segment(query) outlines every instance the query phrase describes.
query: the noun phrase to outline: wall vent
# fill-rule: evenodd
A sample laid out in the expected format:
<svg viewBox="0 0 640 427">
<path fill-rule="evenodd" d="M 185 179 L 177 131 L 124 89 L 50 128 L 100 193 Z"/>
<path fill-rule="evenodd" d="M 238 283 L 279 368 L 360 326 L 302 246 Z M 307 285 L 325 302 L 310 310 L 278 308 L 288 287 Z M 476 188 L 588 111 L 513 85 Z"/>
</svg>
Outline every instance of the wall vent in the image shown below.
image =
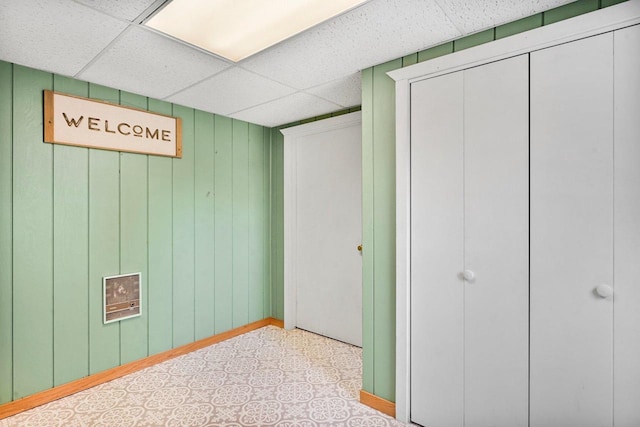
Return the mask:
<svg viewBox="0 0 640 427">
<path fill-rule="evenodd" d="M 141 290 L 140 286 L 141 278 L 141 273 L 132 273 L 128 274 L 104 277 L 103 280 L 104 324 L 122 320 L 141 315 Z"/>
</svg>

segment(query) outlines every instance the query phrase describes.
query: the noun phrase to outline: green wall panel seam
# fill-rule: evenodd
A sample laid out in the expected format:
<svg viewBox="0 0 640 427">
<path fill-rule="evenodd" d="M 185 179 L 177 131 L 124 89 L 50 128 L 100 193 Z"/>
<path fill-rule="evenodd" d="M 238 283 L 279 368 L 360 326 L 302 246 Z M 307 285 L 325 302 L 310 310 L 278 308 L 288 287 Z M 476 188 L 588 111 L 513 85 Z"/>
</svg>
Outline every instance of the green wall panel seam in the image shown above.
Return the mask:
<svg viewBox="0 0 640 427">
<path fill-rule="evenodd" d="M 376 193 L 375 176 L 376 172 L 375 167 L 375 161 L 376 157 L 375 153 L 376 139 L 375 127 L 376 117 L 376 110 L 372 108 L 371 117 L 371 133 L 372 137 L 371 144 L 371 167 L 372 171 L 371 196 L 371 218 L 373 226 L 373 232 L 370 238 L 372 267 L 371 298 L 372 327 L 373 331 L 371 344 L 373 349 L 371 360 L 372 368 L 375 367 L 376 359 L 375 347 L 376 341 L 375 319 L 376 317 L 375 299 L 376 291 L 375 287 L 376 267 L 375 258 L 376 254 L 375 235 L 375 213 Z M 376 99 L 375 71 L 375 66 L 371 74 L 371 83 L 372 101 Z M 376 388 L 376 372 L 373 368 L 372 375 L 372 393 L 375 394 Z"/>
<path fill-rule="evenodd" d="M 146 204 L 147 208 L 146 223 L 146 278 L 147 286 L 144 298 L 146 298 L 145 308 L 143 308 L 146 312 L 146 352 L 147 356 L 151 356 L 151 350 L 150 346 L 151 338 L 151 319 L 149 315 L 150 304 L 150 298 L 149 298 L 152 285 L 150 279 L 149 247 L 150 235 L 150 208 L 149 210 L 150 202 L 150 193 L 149 191 L 151 179 L 150 174 L 150 157 L 148 154 L 145 159 L 146 163 Z M 151 107 L 149 98 L 146 96 L 146 110 L 149 111 Z"/>
<path fill-rule="evenodd" d="M 273 288 L 274 284 L 273 275 L 273 242 L 273 228 L 272 224 L 273 218 L 272 219 L 273 211 L 273 134 L 274 130 L 269 130 L 269 137 L 269 186 L 271 190 L 269 193 L 269 219 L 268 223 L 270 240 L 269 245 L 270 258 L 269 261 L 269 300 L 270 314 L 274 316 L 275 312 L 273 309 Z"/>
<path fill-rule="evenodd" d="M 14 179 L 14 172 L 13 162 L 15 138 L 15 129 L 13 125 L 13 105 L 15 98 L 14 92 L 15 90 L 15 66 L 11 63 L 11 98 L 12 100 L 10 110 L 11 142 L 11 155 L 12 159 L 11 164 L 11 176 L 12 180 L 11 187 L 11 249 L 11 261 L 12 265 L 11 274 L 12 304 L 12 367 L 11 382 L 12 380 L 11 395 L 12 400 L 15 393 L 14 369 L 15 365 L 15 354 L 13 350 L 15 345 L 15 331 L 14 327 L 15 325 L 13 317 L 14 295 L 14 264 L 14 217 L 13 213 L 14 199 L 13 185 Z"/>
<path fill-rule="evenodd" d="M 231 246 L 230 250 L 231 256 L 231 294 L 231 301 L 230 305 L 231 309 L 231 328 L 233 328 L 233 323 L 235 311 L 235 305 L 233 288 L 235 283 L 234 282 L 235 277 L 234 274 L 235 272 L 233 267 L 235 259 L 234 255 L 234 245 L 233 232 L 235 223 L 234 219 L 234 175 L 233 171 L 234 159 L 234 125 L 235 119 L 231 119 L 231 163 L 232 167 L 231 172 L 231 234 Z"/>
<path fill-rule="evenodd" d="M 51 243 L 52 248 L 51 253 L 51 301 L 52 307 L 55 307 L 55 298 L 56 294 L 55 289 L 55 275 L 56 271 L 55 258 L 55 251 L 53 250 L 55 243 L 55 211 L 54 207 L 55 193 L 55 151 L 52 144 L 50 148 L 51 154 L 50 164 L 51 170 L 51 174 L 50 178 L 51 184 L 51 192 L 50 196 L 51 214 L 50 223 L 52 240 Z M 52 339 L 51 345 L 52 361 L 52 376 L 52 387 L 55 383 L 55 368 L 56 364 L 55 343 L 56 334 L 55 333 L 55 313 L 52 311 L 50 318 L 51 322 L 50 324 Z M 54 81 L 54 75 L 51 73 L 50 80 L 50 87 L 55 90 Z"/>
<path fill-rule="evenodd" d="M 12 299 L 12 372 L 11 377 L 12 385 L 10 398 L 12 399 L 15 394 L 15 375 L 14 371 L 15 367 L 15 355 L 14 351 L 15 347 L 15 322 L 13 316 L 13 310 L 15 298 L 14 283 L 15 272 L 14 261 L 15 263 L 14 250 L 15 245 L 14 236 L 15 236 L 13 207 L 14 205 L 14 193 L 13 188 L 15 176 L 14 175 L 15 171 L 13 165 L 13 161 L 15 149 L 15 128 L 13 124 L 14 117 L 13 110 L 13 104 L 15 101 L 15 67 L 12 63 L 11 68 L 11 91 L 12 101 L 10 109 L 11 140 L 11 157 L 12 155 L 11 168 L 12 183 L 11 186 L 11 201 L 12 205 L 11 212 L 11 260 L 12 264 L 11 277 Z"/>
<path fill-rule="evenodd" d="M 0 183 L 6 191 L 5 195 L 9 204 L 4 206 L 3 215 L 6 214 L 6 223 L 1 225 L 7 232 L 0 241 L 5 247 L 1 249 L 7 257 L 3 262 L 6 267 L 5 274 L 7 274 L 6 282 L 0 281 L 1 292 L 7 292 L 10 296 L 4 301 L 9 307 L 2 307 L 0 314 L 4 314 L 8 323 L 4 325 L 5 331 L 4 342 L 0 343 L 0 348 L 9 353 L 7 365 L 3 367 L 2 380 L 4 388 L 0 390 L 0 404 L 12 399 L 14 394 L 13 373 L 14 362 L 13 349 L 14 345 L 13 302 L 13 204 L 13 163 L 12 165 L 14 147 L 13 126 L 13 73 L 13 64 L 0 62 L 0 66 L 8 75 L 5 82 L 9 96 L 7 101 L 5 114 L 5 126 L 1 127 L 7 130 L 7 139 L 3 144 L 0 140 L 0 147 L 6 146 L 5 160 L 8 164 L 3 166 L 7 179 L 4 183 Z"/>
<path fill-rule="evenodd" d="M 118 270 L 118 274 L 122 274 L 122 153 L 118 152 L 118 194 L 119 206 L 118 213 L 119 211 L 118 232 L 119 238 L 118 261 L 119 265 Z M 119 335 L 118 336 L 119 347 L 118 356 L 118 365 L 122 365 L 122 322 L 118 322 Z M 119 105 L 122 105 L 122 91 L 118 91 L 118 101 Z"/>
<path fill-rule="evenodd" d="M 11 165 L 12 171 L 11 200 L 12 206 L 11 211 L 11 228 L 12 238 L 11 243 L 12 265 L 11 287 L 12 289 L 12 376 L 11 380 L 12 382 L 11 399 L 12 401 L 15 394 L 15 351 L 15 321 L 13 317 L 13 310 L 15 299 L 14 281 L 15 277 L 15 258 L 14 254 L 15 246 L 15 242 L 14 238 L 15 234 L 14 223 L 15 225 L 13 209 L 15 196 L 13 188 L 15 179 L 15 171 L 13 163 L 15 148 L 15 128 L 13 124 L 14 118 L 13 104 L 15 101 L 15 65 L 11 64 L 11 87 L 12 101 L 10 110 L 11 114 L 10 120 L 12 129 L 11 134 L 12 138 L 11 145 L 12 149 L 11 153 L 12 157 Z"/>
<path fill-rule="evenodd" d="M 175 308 L 174 304 L 175 298 L 175 291 L 176 281 L 174 280 L 175 276 L 175 237 L 175 195 L 174 185 L 175 177 L 175 162 L 172 158 L 171 165 L 171 298 L 172 296 L 171 313 L 172 320 L 171 327 L 171 347 L 175 349 L 175 315 L 174 317 Z M 176 117 L 176 105 L 172 103 L 171 108 L 172 116 Z"/>
<path fill-rule="evenodd" d="M 212 331 L 216 332 L 216 312 L 215 308 L 216 304 L 216 288 L 215 283 L 216 267 L 215 263 L 216 231 L 216 207 L 217 203 L 216 184 L 215 164 L 216 152 L 216 131 L 215 116 L 212 120 L 213 124 L 212 140 L 213 138 L 213 157 L 212 161 L 213 165 L 212 182 L 212 189 L 214 200 L 213 213 L 212 211 L 213 219 L 213 246 L 212 255 L 213 259 L 210 261 L 213 263 L 214 267 L 213 271 L 214 279 L 212 286 L 213 299 L 213 303 L 211 308 L 213 312 L 212 319 Z"/>
<path fill-rule="evenodd" d="M 146 155 L 146 166 L 147 170 L 146 172 L 147 180 L 146 193 L 147 215 L 146 224 L 147 246 L 146 266 L 147 278 L 147 283 L 148 283 L 146 295 L 147 301 L 146 307 L 141 308 L 147 311 L 147 332 L 146 349 L 147 355 L 151 355 L 150 341 L 151 343 L 149 308 L 149 298 L 151 287 L 151 283 L 149 279 L 151 266 L 149 260 L 150 259 L 149 255 L 150 215 L 151 209 L 149 209 L 150 203 L 149 183 L 151 179 L 150 172 L 150 157 Z M 149 102 L 147 97 L 147 111 L 149 111 Z"/>
<path fill-rule="evenodd" d="M 55 151 L 52 145 L 51 150 L 51 198 L 50 202 L 51 206 L 51 218 L 50 223 L 52 235 L 52 240 L 51 245 L 55 248 L 55 224 L 56 214 L 54 206 L 55 194 Z M 52 336 L 52 386 L 56 383 L 55 369 L 56 363 L 55 344 L 56 340 L 55 327 L 55 312 L 52 311 L 50 327 Z M 52 307 L 56 307 L 56 300 L 55 277 L 56 273 L 55 250 L 51 250 L 51 255 L 51 298 L 51 303 Z M 51 85 L 52 89 L 55 90 L 53 74 L 51 77 Z"/>
<path fill-rule="evenodd" d="M 251 304 L 250 306 L 252 288 L 251 287 L 251 278 L 250 269 L 251 263 L 247 261 L 247 275 L 248 297 L 246 302 L 247 308 L 248 317 L 251 318 Z M 248 221 L 247 226 L 250 227 L 252 215 L 251 217 L 252 212 L 250 208 L 250 181 L 248 178 L 247 185 L 247 211 Z M 247 124 L 248 129 L 247 136 L 247 170 L 250 174 L 250 152 L 251 148 L 250 143 L 250 130 Z M 247 233 L 247 253 L 249 261 L 251 260 L 250 245 L 250 233 Z"/>
<path fill-rule="evenodd" d="M 191 215 L 191 219 L 193 223 L 192 228 L 193 241 L 192 244 L 193 255 L 192 262 L 193 292 L 192 305 L 193 309 L 192 336 L 190 340 L 192 342 L 196 340 L 196 318 L 195 314 L 196 302 L 196 267 L 195 263 L 196 245 L 195 247 L 196 240 L 195 236 L 196 226 L 196 211 L 195 207 L 196 203 L 196 183 L 195 179 L 196 175 L 195 164 L 196 134 L 195 130 L 196 126 L 196 119 L 195 108 L 191 109 L 192 120 L 193 150 L 194 153 L 191 165 L 193 173 L 191 194 L 193 202 L 193 211 Z"/>
</svg>

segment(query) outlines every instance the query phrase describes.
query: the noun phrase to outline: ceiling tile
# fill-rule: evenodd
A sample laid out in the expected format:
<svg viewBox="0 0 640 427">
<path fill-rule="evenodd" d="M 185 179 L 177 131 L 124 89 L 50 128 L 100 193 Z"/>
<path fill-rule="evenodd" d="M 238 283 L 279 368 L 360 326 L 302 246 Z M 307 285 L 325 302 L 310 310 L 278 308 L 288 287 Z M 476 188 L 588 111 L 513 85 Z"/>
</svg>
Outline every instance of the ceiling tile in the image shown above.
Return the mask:
<svg viewBox="0 0 640 427">
<path fill-rule="evenodd" d="M 326 84 L 306 90 L 307 92 L 345 107 L 349 107 L 356 106 L 361 104 L 361 79 L 360 72 L 348 76 L 331 82 Z"/>
<path fill-rule="evenodd" d="M 237 67 L 233 67 L 170 97 L 166 100 L 177 103 L 193 106 L 202 110 L 227 115 L 292 93 L 296 90 Z"/>
<path fill-rule="evenodd" d="M 80 3 L 84 4 L 102 11 L 110 15 L 130 21 L 134 21 L 138 16 L 148 8 L 155 3 L 159 3 L 158 7 L 163 1 L 155 0 L 137 0 L 133 1 L 129 0 L 74 0 Z"/>
<path fill-rule="evenodd" d="M 320 25 L 235 65 L 141 26 L 126 23 L 161 4 L 166 0 L 0 0 L 0 59 L 43 70 L 71 76 L 157 98 L 171 97 L 171 101 L 269 126 L 274 126 L 343 109 L 361 103 L 359 71 L 453 39 L 571 2 L 567 0 L 373 0 L 360 7 Z"/>
<path fill-rule="evenodd" d="M 464 0 L 436 0 L 446 14 L 460 30 L 467 34 L 475 32 L 509 22 L 569 3 L 576 0 L 537 0 L 533 1 L 511 0 L 475 1 Z"/>
<path fill-rule="evenodd" d="M 301 89 L 317 86 L 348 75 L 367 67 L 385 62 L 459 36 L 459 32 L 433 0 L 374 0 L 335 19 L 331 20 L 242 62 L 243 67 L 288 85 Z"/>
<path fill-rule="evenodd" d="M 263 104 L 231 115 L 231 117 L 249 122 L 271 127 L 336 111 L 342 108 L 338 105 L 308 94 L 298 92 L 280 99 Z"/>
<path fill-rule="evenodd" d="M 227 68 L 230 64 L 200 51 L 148 30 L 136 27 L 131 27 L 93 63 L 78 76 L 86 80 L 157 98 L 163 98 Z"/>
<path fill-rule="evenodd" d="M 78 72 L 126 28 L 127 24 L 114 18 L 109 17 L 79 4 L 63 0 L 1 0 L 0 5 L 0 59 L 11 62 L 48 71 L 71 76 Z"/>
</svg>

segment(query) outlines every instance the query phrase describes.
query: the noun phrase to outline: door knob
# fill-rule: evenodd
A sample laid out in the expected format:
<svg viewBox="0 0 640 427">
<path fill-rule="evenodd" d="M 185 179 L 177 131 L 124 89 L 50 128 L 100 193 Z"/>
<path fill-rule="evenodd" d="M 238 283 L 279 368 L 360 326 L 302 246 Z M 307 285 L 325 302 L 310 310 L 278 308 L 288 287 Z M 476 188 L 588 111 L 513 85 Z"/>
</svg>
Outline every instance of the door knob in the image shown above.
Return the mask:
<svg viewBox="0 0 640 427">
<path fill-rule="evenodd" d="M 472 271 L 467 269 L 462 272 L 462 276 L 464 280 L 470 283 L 472 283 L 475 279 L 475 273 Z"/>
<path fill-rule="evenodd" d="M 362 247 L 363 249 L 362 245 L 358 245 L 357 248 L 358 251 L 361 252 L 362 252 Z"/>
<path fill-rule="evenodd" d="M 606 284 L 601 284 L 597 286 L 595 290 L 598 296 L 602 298 L 608 298 L 612 296 L 613 294 L 613 288 L 610 286 Z"/>
</svg>

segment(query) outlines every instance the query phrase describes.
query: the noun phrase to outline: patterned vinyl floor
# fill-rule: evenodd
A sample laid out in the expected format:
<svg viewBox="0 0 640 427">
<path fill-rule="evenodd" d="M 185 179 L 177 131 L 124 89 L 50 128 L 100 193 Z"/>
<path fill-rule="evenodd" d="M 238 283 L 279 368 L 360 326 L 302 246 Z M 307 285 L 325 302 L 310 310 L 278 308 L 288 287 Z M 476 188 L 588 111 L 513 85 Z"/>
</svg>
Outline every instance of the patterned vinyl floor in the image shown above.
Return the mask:
<svg viewBox="0 0 640 427">
<path fill-rule="evenodd" d="M 116 427 L 135 426 L 224 426 L 228 427 L 251 426 L 305 427 L 334 426 L 338 427 L 399 426 L 403 424 L 358 402 L 362 370 L 361 349 L 301 330 L 288 331 L 272 326 L 268 326 L 168 361 L 68 397 L 0 421 L 0 427 L 13 426 L 93 426 Z"/>
</svg>

